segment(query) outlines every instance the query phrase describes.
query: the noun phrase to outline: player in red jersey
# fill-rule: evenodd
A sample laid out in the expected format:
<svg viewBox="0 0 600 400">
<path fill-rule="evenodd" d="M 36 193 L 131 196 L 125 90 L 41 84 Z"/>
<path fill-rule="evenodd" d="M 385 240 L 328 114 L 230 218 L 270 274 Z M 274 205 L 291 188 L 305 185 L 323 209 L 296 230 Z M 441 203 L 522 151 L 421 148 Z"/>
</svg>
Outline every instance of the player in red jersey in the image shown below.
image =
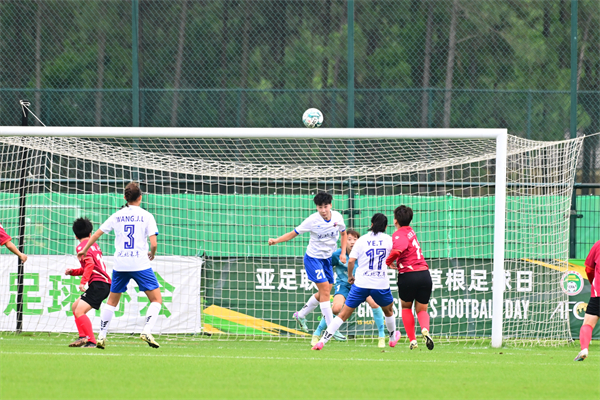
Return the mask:
<svg viewBox="0 0 600 400">
<path fill-rule="evenodd" d="M 590 299 L 588 303 L 583 323 L 580 330 L 580 342 L 581 350 L 574 361 L 583 361 L 588 355 L 588 348 L 592 338 L 592 332 L 600 317 L 600 240 L 594 244 L 585 261 L 585 271 L 591 286 Z"/>
<path fill-rule="evenodd" d="M 402 321 L 410 341 L 410 350 L 418 347 L 415 331 L 415 322 L 412 309 L 414 303 L 417 316 L 427 348 L 431 351 L 434 347 L 434 343 L 429 333 L 429 326 L 430 318 L 427 310 L 432 290 L 432 280 L 429 272 L 429 268 L 424 258 L 415 231 L 409 226 L 413 216 L 412 208 L 401 205 L 394 210 L 394 221 L 397 231 L 392 235 L 393 247 L 386 261 L 387 265 L 393 268 L 392 264 L 395 260 L 398 273 L 398 287 L 402 310 Z"/>
<path fill-rule="evenodd" d="M 0 225 L 0 246 L 5 245 L 7 249 L 19 257 L 19 258 L 23 263 L 27 261 L 27 256 L 19 251 L 17 247 L 12 243 L 12 238 L 6 232 L 1 224 Z"/>
<path fill-rule="evenodd" d="M 77 269 L 67 269 L 64 275 L 78 276 L 82 276 L 81 282 L 79 286 L 80 291 L 84 291 L 81 297 L 74 302 L 72 308 L 79 334 L 79 338 L 68 346 L 71 347 L 96 347 L 96 343 L 90 319 L 85 315 L 93 308 L 98 310 L 103 301 L 109 296 L 111 280 L 106 271 L 106 267 L 102 259 L 102 252 L 96 243 L 89 248 L 86 256 L 80 260 L 81 268 Z M 77 254 L 84 247 L 90 238 L 93 227 L 91 222 L 86 218 L 78 218 L 73 225 L 73 231 L 76 237 L 80 242 L 76 249 Z M 86 283 L 89 287 L 85 290 Z"/>
</svg>

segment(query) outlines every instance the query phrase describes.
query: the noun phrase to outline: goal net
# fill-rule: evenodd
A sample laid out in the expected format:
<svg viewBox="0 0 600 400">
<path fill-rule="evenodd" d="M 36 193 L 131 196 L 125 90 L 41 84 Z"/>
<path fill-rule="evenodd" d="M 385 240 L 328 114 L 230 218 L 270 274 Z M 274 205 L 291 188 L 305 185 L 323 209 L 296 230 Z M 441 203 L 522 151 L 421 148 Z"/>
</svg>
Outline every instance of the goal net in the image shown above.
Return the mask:
<svg viewBox="0 0 600 400">
<path fill-rule="evenodd" d="M 290 231 L 316 210 L 311 198 L 321 189 L 333 194 L 333 208 L 343 214 L 347 225 L 364 235 L 375 212 L 385 213 L 392 224 L 394 208 L 404 203 L 415 211 L 411 227 L 415 228 L 434 283 L 430 309 L 432 335 L 450 340 L 489 338 L 492 333 L 495 212 L 496 196 L 496 139 L 476 139 L 483 130 L 439 130 L 446 138 L 425 137 L 419 133 L 433 130 L 309 130 L 192 129 L 64 128 L 77 137 L 58 135 L 62 128 L 37 128 L 36 136 L 0 136 L 0 222 L 17 245 L 23 233 L 24 252 L 30 258 L 20 272 L 17 258 L 2 247 L 0 258 L 0 331 L 22 331 L 77 332 L 70 307 L 79 296 L 79 277 L 64 276 L 64 269 L 78 267 L 72 224 L 77 217 L 88 217 L 96 228 L 123 205 L 123 188 L 129 181 L 140 181 L 144 196 L 142 206 L 155 216 L 160 230 L 158 256 L 153 265 L 165 301 L 156 328 L 157 334 L 202 337 L 203 332 L 222 338 L 269 340 L 311 337 L 297 328 L 292 316 L 316 290 L 304 271 L 302 261 L 309 235 L 269 248 L 267 240 Z M 567 266 L 570 204 L 575 168 L 582 141 L 536 142 L 509 136 L 507 154 L 503 292 L 502 303 L 502 335 L 505 340 L 560 342 L 570 338 L 569 320 L 553 311 L 568 298 L 559 285 Z M 149 301 L 132 280 L 111 323 L 110 332 L 140 332 Z M 378 336 L 371 308 L 363 303 L 340 332 L 362 341 Z M 108 233 L 98 241 L 109 270 L 112 266 L 114 235 Z M 309 316 L 309 329 L 315 329 L 321 317 L 318 309 Z M 396 271 L 388 271 L 390 283 L 397 304 Z M 99 312 L 92 320 L 97 332 Z"/>
</svg>

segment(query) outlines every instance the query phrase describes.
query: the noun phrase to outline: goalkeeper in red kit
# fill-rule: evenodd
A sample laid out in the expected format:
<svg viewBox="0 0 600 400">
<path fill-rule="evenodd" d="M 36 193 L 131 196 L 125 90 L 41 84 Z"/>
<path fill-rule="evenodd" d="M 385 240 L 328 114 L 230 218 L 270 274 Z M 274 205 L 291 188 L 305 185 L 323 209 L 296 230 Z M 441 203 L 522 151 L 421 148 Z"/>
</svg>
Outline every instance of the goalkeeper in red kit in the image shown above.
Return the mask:
<svg viewBox="0 0 600 400">
<path fill-rule="evenodd" d="M 106 267 L 102 259 L 102 253 L 97 244 L 93 244 L 90 248 L 85 257 L 80 260 L 81 268 L 77 269 L 67 269 L 64 275 L 78 276 L 82 276 L 79 289 L 84 292 L 81 297 L 73 303 L 72 309 L 79 334 L 79 338 L 68 346 L 70 347 L 96 347 L 96 343 L 90 319 L 85 315 L 93 308 L 98 310 L 103 301 L 109 296 L 111 280 L 106 271 Z M 73 231 L 76 237 L 80 242 L 75 251 L 79 252 L 86 244 L 90 238 L 93 227 L 92 223 L 86 218 L 78 218 L 73 225 Z M 86 291 L 86 283 L 88 287 Z"/>
<path fill-rule="evenodd" d="M 580 330 L 580 342 L 581 350 L 574 361 L 583 361 L 588 355 L 588 350 L 592 337 L 592 332 L 600 317 L 600 241 L 597 241 L 593 246 L 588 255 L 585 261 L 585 271 L 591 286 L 590 299 L 588 303 L 583 323 Z"/>
</svg>

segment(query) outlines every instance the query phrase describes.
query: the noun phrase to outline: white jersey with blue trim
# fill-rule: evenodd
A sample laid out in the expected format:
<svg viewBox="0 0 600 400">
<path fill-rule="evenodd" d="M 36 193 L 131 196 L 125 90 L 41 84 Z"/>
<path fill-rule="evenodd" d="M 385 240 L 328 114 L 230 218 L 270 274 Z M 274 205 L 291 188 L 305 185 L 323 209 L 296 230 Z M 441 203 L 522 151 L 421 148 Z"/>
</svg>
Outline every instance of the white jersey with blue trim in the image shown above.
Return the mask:
<svg viewBox="0 0 600 400">
<path fill-rule="evenodd" d="M 354 245 L 349 257 L 356 259 L 357 266 L 354 271 L 355 280 L 354 285 L 364 289 L 389 289 L 390 287 L 387 275 L 387 269 L 386 260 L 392 248 L 393 244 L 392 237 L 384 233 L 377 233 L 369 232 L 358 239 Z"/>
<path fill-rule="evenodd" d="M 337 247 L 337 242 L 341 232 L 343 232 L 347 229 L 342 216 L 338 211 L 331 211 L 331 220 L 324 220 L 317 211 L 304 220 L 294 231 L 299 234 L 310 232 L 310 240 L 306 252 L 309 257 L 321 259 L 326 259 L 330 258 Z"/>
<path fill-rule="evenodd" d="M 115 256 L 113 269 L 117 271 L 139 271 L 147 269 L 151 267 L 148 255 L 148 237 L 159 234 L 156 222 L 152 214 L 138 206 L 129 205 L 123 208 L 112 215 L 101 225 L 100 230 L 106 233 L 115 231 Z"/>
</svg>

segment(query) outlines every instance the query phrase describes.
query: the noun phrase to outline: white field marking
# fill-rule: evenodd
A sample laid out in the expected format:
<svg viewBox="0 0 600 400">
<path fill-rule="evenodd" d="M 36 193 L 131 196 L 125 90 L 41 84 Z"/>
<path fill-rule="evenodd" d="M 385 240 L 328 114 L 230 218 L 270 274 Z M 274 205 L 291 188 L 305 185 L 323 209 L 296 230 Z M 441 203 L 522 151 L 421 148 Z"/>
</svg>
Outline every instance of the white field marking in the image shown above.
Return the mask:
<svg viewBox="0 0 600 400">
<path fill-rule="evenodd" d="M 240 359 L 276 361 L 328 361 L 339 362 L 340 358 L 302 357 L 271 357 L 247 356 L 198 355 L 146 354 L 119 354 L 102 352 L 86 353 L 44 352 L 0 352 L 0 355 L 35 355 L 46 356 L 50 355 L 55 356 L 87 356 L 94 357 L 98 356 L 105 357 L 147 357 L 166 358 L 231 359 Z M 380 359 L 358 358 L 351 357 L 343 359 L 344 361 L 367 362 L 396 363 L 400 362 L 434 364 L 470 364 L 493 365 L 514 365 L 537 366 L 562 366 L 566 365 L 577 366 L 582 364 L 569 362 L 561 363 L 542 363 L 499 361 L 480 361 L 466 360 L 462 363 L 454 360 L 443 360 L 397 359 Z"/>
</svg>

